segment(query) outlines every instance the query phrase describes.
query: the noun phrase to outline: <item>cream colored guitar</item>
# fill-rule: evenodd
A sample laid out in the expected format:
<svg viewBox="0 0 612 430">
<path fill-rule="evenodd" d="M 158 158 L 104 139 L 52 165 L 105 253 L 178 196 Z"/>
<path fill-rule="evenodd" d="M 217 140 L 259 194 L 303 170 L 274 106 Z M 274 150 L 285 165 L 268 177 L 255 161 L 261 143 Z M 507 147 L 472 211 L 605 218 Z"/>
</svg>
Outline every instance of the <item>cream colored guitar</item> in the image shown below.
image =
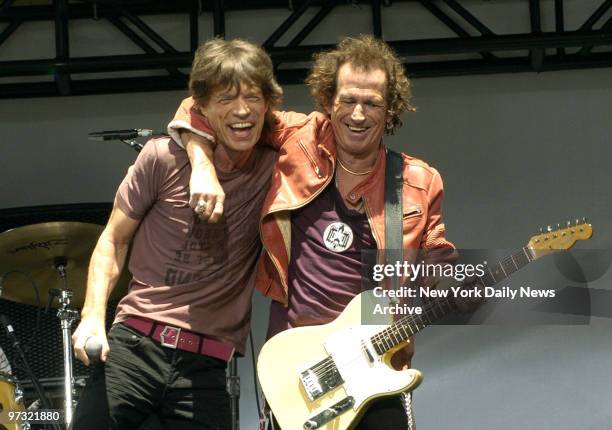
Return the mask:
<svg viewBox="0 0 612 430">
<path fill-rule="evenodd" d="M 333 430 L 351 429 L 371 401 L 377 398 L 415 389 L 423 379 L 421 373 L 415 369 L 396 371 L 389 366 L 390 359 L 394 352 L 406 345 L 410 337 L 431 323 L 454 310 L 453 302 L 448 298 L 431 299 L 423 309 L 423 314 L 405 316 L 393 323 L 389 319 L 381 320 L 379 324 L 364 324 L 363 314 L 370 314 L 377 299 L 369 290 L 355 297 L 336 320 L 328 324 L 290 329 L 275 336 L 265 343 L 258 358 L 259 379 L 267 401 L 282 430 L 318 429 Z M 527 246 L 498 263 L 489 267 L 490 272 L 477 280 L 484 286 L 492 286 L 532 261 L 549 253 L 570 248 L 578 240 L 588 239 L 592 234 L 592 228 L 590 224 L 576 222 L 576 225 L 540 234 L 531 238 Z"/>
</svg>

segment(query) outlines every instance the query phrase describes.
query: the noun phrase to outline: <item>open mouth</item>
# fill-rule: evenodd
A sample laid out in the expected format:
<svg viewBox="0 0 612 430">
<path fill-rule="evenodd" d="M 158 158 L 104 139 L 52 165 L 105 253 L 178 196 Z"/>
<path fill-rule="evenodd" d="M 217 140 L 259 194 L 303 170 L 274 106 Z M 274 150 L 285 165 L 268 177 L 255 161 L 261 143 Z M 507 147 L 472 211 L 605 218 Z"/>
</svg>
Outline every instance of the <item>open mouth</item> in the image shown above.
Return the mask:
<svg viewBox="0 0 612 430">
<path fill-rule="evenodd" d="M 238 138 L 247 137 L 251 134 L 250 133 L 254 127 L 254 123 L 250 122 L 240 122 L 238 123 L 229 124 L 228 126 L 234 136 Z"/>
<path fill-rule="evenodd" d="M 351 132 L 356 133 L 363 133 L 369 129 L 369 127 L 364 127 L 354 126 L 347 124 L 346 125 L 347 127 Z"/>
</svg>

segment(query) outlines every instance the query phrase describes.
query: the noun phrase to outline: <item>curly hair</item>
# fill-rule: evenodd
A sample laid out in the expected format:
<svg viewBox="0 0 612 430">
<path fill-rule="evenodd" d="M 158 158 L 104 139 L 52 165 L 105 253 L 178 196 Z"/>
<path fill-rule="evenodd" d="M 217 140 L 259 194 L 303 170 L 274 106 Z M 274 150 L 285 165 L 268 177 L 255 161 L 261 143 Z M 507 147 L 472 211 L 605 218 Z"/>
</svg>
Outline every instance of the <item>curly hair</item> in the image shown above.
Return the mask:
<svg viewBox="0 0 612 430">
<path fill-rule="evenodd" d="M 381 69 L 385 72 L 387 79 L 386 101 L 389 124 L 386 130 L 386 134 L 392 134 L 403 124 L 399 116 L 405 111 L 415 111 L 414 107 L 410 104 L 411 90 L 411 84 L 405 73 L 403 65 L 398 57 L 389 45 L 371 35 L 361 35 L 355 38 L 346 37 L 333 50 L 321 52 L 314 55 L 314 64 L 306 80 L 307 85 L 319 108 L 324 109 L 329 108 L 333 103 L 337 88 L 337 74 L 342 65 L 349 63 L 354 67 L 368 71 L 375 69 Z"/>
</svg>

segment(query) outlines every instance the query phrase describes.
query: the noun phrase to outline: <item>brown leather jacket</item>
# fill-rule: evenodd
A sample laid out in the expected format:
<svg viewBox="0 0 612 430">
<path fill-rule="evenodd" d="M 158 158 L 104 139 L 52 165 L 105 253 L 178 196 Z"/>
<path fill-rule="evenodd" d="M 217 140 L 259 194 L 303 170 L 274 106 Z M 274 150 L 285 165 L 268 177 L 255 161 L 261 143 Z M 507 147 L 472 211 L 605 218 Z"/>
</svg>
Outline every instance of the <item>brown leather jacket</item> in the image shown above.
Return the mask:
<svg viewBox="0 0 612 430">
<path fill-rule="evenodd" d="M 270 188 L 263 207 L 260 222 L 260 231 L 264 249 L 257 269 L 256 288 L 263 294 L 286 305 L 288 297 L 288 270 L 291 246 L 291 211 L 306 205 L 320 194 L 333 178 L 335 166 L 335 144 L 331 125 L 324 114 L 317 112 L 307 115 L 291 112 L 273 112 L 274 119 L 266 126 L 267 131 L 262 139 L 279 150 L 279 158 L 274 170 Z M 445 238 L 445 229 L 441 213 L 443 193 L 442 179 L 437 171 L 421 160 L 402 154 L 404 160 L 403 213 L 403 243 L 406 261 L 418 249 L 443 251 L 437 255 L 446 255 L 445 261 L 455 260 L 454 245 Z M 349 194 L 349 198 L 356 200 L 362 197 L 373 235 L 379 249 L 385 249 L 384 195 L 385 146 L 381 146 L 372 174 Z M 193 106 L 192 98 L 183 101 L 169 127 L 169 131 L 176 136 L 175 128 L 188 128 L 196 133 L 209 138 L 214 134 L 207 121 Z"/>
</svg>

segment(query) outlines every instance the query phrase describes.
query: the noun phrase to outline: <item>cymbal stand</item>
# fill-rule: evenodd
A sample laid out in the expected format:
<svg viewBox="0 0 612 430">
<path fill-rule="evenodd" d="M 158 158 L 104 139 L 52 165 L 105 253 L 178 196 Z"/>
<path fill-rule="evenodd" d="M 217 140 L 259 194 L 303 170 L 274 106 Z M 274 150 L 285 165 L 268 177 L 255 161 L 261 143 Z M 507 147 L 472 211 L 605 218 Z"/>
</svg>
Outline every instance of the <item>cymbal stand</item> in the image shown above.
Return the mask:
<svg viewBox="0 0 612 430">
<path fill-rule="evenodd" d="M 74 391 L 73 387 L 74 383 L 72 370 L 73 366 L 72 357 L 72 343 L 71 338 L 72 330 L 71 330 L 73 322 L 78 318 L 78 312 L 70 308 L 70 302 L 73 294 L 71 290 L 67 289 L 66 274 L 66 260 L 56 262 L 55 267 L 64 283 L 63 288 L 59 290 L 58 299 L 61 306 L 56 314 L 60 320 L 62 333 L 63 347 L 64 371 L 65 418 L 66 427 L 68 428 L 71 422 L 74 408 L 73 397 Z"/>
</svg>

